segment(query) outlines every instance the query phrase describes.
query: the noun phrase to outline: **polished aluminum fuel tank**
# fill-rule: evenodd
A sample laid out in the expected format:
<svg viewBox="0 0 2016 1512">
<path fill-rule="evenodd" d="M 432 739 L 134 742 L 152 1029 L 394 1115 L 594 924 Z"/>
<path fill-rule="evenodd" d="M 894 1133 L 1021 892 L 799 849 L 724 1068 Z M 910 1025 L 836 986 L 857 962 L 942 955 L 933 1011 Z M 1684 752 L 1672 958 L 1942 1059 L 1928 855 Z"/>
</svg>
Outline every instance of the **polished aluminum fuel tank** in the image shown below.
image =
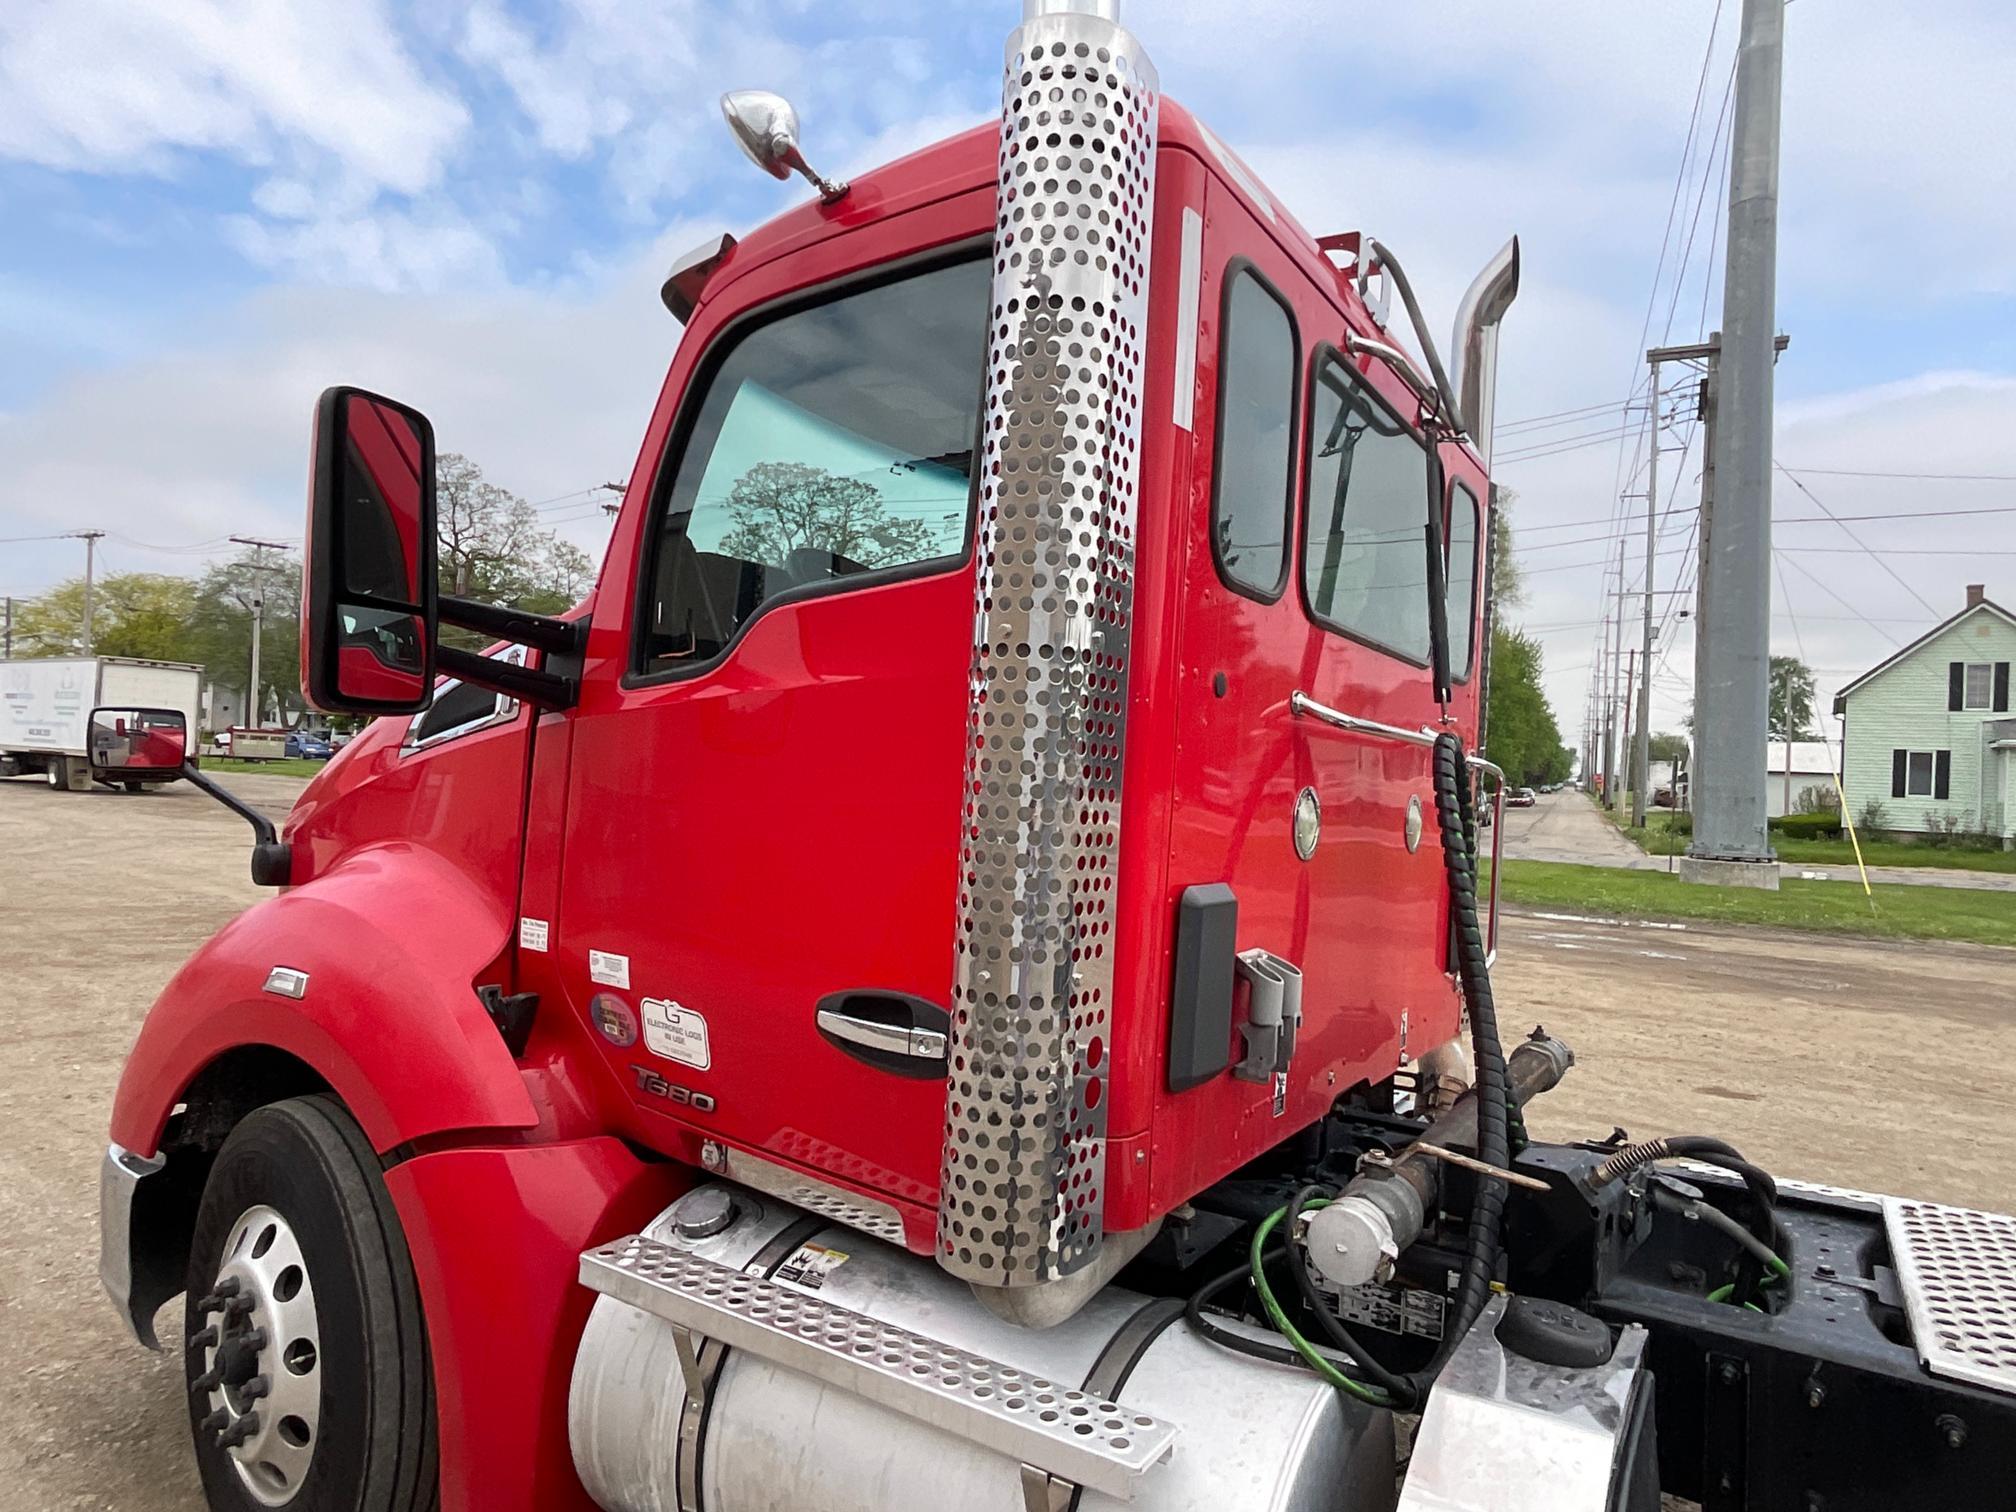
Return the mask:
<svg viewBox="0 0 2016 1512">
<path fill-rule="evenodd" d="M 721 1183 L 690 1192 L 644 1231 L 648 1237 L 811 1293 L 827 1302 L 1066 1385 L 1085 1387 L 1180 1428 L 1172 1455 L 1143 1478 L 1131 1504 L 1085 1489 L 1074 1505 L 1086 1512 L 1389 1512 L 1396 1501 L 1391 1416 L 1350 1402 L 1308 1373 L 1231 1354 L 1194 1335 L 1175 1304 L 1109 1286 L 1065 1324 L 1042 1332 L 1018 1328 L 988 1313 L 962 1284 L 929 1261 L 748 1190 Z M 591 1495 L 609 1512 L 906 1512 L 920 1508 L 1024 1512 L 1022 1465 L 951 1433 L 765 1359 L 694 1340 L 706 1392 L 689 1397 L 672 1326 L 606 1295 L 596 1302 L 577 1357 L 568 1416 L 575 1463 Z"/>
</svg>

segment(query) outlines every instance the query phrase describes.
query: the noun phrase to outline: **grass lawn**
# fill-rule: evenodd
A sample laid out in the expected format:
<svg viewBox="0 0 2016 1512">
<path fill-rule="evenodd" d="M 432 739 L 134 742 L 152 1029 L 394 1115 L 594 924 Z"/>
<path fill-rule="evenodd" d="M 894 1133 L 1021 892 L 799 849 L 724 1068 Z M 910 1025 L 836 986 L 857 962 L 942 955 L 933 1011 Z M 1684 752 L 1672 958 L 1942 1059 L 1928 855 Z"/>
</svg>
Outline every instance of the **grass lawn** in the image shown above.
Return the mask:
<svg viewBox="0 0 2016 1512">
<path fill-rule="evenodd" d="M 1863 858 L 1867 865 L 1956 869 L 2016 874 L 2016 851 L 1937 846 L 1898 840 L 1866 839 L 1862 841 Z M 1790 837 L 1774 832 L 1771 841 L 1781 861 L 1796 864 L 1854 868 L 1854 849 L 1845 835 L 1837 840 Z M 1668 829 L 1669 814 L 1648 812 L 1645 829 L 1620 825 L 1620 830 L 1650 855 L 1684 855 L 1689 838 Z"/>
<path fill-rule="evenodd" d="M 1501 897 L 1510 904 L 1617 916 L 1694 919 L 1876 937 L 1956 940 L 2016 947 L 2016 892 L 1994 892 L 1877 883 L 1874 913 L 1858 882 L 1784 880 L 1779 892 L 1686 883 L 1667 873 L 1620 870 L 1560 863 L 1504 861 Z"/>
<path fill-rule="evenodd" d="M 326 761 L 301 758 L 284 758 L 268 760 L 235 760 L 230 758 L 205 756 L 201 761 L 200 770 L 206 773 L 252 773 L 311 777 L 317 774 L 327 765 Z"/>
</svg>

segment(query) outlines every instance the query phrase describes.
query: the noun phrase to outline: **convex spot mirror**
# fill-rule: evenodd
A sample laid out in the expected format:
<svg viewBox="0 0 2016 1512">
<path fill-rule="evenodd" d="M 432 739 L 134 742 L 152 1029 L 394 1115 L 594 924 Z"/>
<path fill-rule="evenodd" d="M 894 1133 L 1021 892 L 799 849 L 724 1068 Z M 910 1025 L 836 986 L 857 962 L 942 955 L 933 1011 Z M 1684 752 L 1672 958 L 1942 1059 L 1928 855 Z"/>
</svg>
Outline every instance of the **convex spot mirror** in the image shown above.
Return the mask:
<svg viewBox="0 0 2016 1512">
<path fill-rule="evenodd" d="M 128 780 L 139 778 L 171 778 L 181 776 L 187 750 L 187 727 L 185 715 L 179 710 L 155 708 L 99 707 L 91 711 L 88 760 L 93 775 Z"/>
<path fill-rule="evenodd" d="M 326 711 L 377 715 L 418 712 L 432 702 L 437 634 L 435 451 L 432 425 L 418 409 L 354 388 L 336 387 L 321 395 L 316 412 L 302 618 L 302 679 L 309 702 Z"/>
</svg>

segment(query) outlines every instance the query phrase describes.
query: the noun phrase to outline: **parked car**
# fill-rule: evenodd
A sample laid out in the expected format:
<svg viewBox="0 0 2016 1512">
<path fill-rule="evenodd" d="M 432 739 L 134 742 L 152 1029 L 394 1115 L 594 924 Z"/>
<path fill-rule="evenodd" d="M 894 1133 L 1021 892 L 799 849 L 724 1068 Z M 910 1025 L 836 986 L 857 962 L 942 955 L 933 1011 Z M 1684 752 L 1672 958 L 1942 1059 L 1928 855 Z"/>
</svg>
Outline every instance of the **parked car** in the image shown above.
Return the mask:
<svg viewBox="0 0 2016 1512">
<path fill-rule="evenodd" d="M 328 760 L 334 753 L 334 748 L 325 734 L 309 731 L 294 731 L 287 735 L 285 743 L 285 755 L 291 758 L 302 758 L 314 760 Z"/>
<path fill-rule="evenodd" d="M 1532 787 L 1519 787 L 1508 790 L 1505 801 L 1507 806 L 1519 808 L 1532 807 L 1537 804 L 1537 795 Z"/>
</svg>

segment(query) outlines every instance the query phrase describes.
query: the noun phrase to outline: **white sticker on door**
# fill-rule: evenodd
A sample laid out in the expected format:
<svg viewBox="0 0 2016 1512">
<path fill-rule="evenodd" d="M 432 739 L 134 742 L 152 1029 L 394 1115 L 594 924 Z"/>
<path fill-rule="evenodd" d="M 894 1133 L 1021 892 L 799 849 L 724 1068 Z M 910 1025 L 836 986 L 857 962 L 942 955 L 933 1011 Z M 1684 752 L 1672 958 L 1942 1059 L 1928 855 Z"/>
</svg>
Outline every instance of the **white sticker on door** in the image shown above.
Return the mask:
<svg viewBox="0 0 2016 1512">
<path fill-rule="evenodd" d="M 591 949 L 588 954 L 591 980 L 596 983 L 626 989 L 630 987 L 630 959 L 624 955 Z"/>
<path fill-rule="evenodd" d="M 548 921 L 526 917 L 521 917 L 519 924 L 519 944 L 522 949 L 540 952 L 548 951 L 549 929 Z"/>
<path fill-rule="evenodd" d="M 703 1016 L 670 1000 L 645 998 L 641 1004 L 644 1037 L 647 1048 L 654 1054 L 696 1069 L 710 1069 L 711 1057 L 707 1025 Z"/>
</svg>

